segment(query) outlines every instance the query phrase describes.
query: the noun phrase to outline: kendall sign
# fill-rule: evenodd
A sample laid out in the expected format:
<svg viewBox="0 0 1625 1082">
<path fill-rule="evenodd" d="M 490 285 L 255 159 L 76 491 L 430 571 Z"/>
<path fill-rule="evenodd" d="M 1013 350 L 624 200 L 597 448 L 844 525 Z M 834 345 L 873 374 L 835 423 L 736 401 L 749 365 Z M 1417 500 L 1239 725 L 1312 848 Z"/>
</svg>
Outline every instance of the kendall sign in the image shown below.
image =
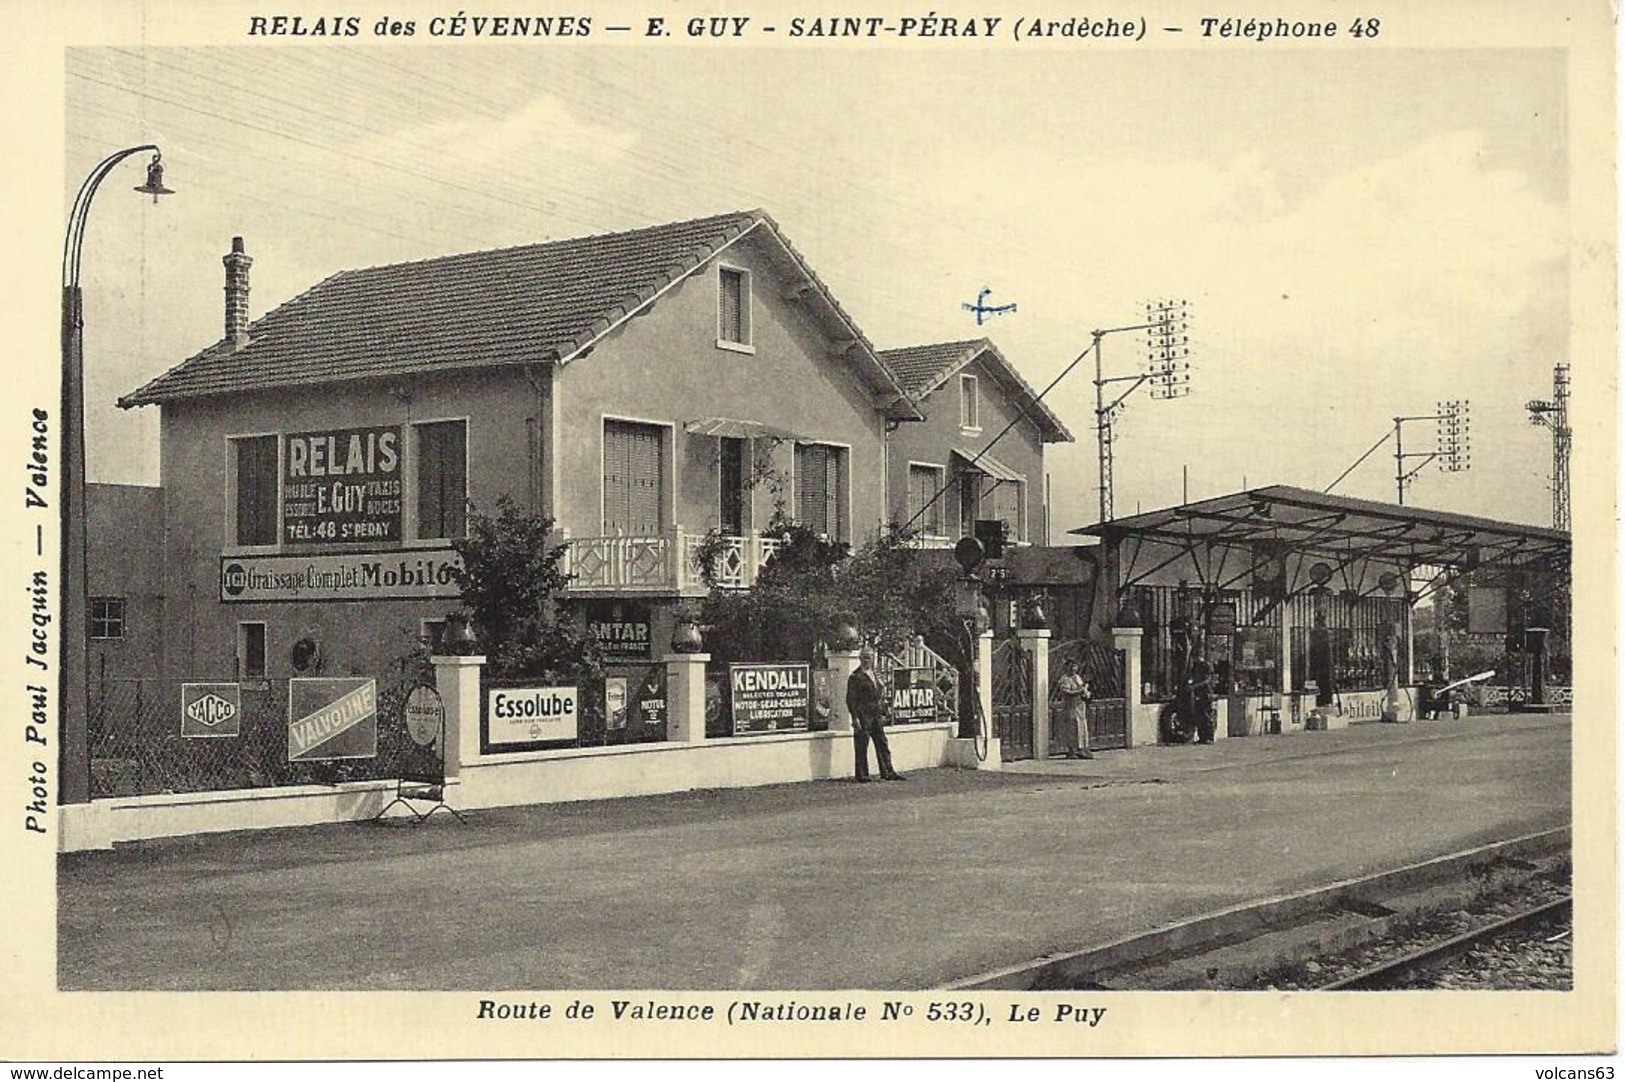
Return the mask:
<svg viewBox="0 0 1625 1082">
<path fill-rule="evenodd" d="M 730 666 L 730 683 L 733 727 L 734 735 L 808 730 L 811 695 L 810 666 L 806 664 L 736 664 Z"/>
</svg>

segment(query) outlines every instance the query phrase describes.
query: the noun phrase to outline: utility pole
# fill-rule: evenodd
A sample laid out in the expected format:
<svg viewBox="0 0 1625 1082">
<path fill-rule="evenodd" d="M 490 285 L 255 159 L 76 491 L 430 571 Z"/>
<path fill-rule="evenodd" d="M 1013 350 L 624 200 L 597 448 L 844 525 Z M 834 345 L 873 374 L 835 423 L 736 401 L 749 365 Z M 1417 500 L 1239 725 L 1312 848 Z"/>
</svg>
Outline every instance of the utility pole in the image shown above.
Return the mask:
<svg viewBox="0 0 1625 1082">
<path fill-rule="evenodd" d="M 1393 433 L 1395 442 L 1396 482 L 1398 503 L 1404 506 L 1407 486 L 1428 463 L 1437 460 L 1442 472 L 1460 472 L 1470 468 L 1470 429 L 1469 402 L 1465 399 L 1440 402 L 1434 415 L 1395 416 Z M 1403 426 L 1407 421 L 1432 420 L 1437 422 L 1437 443 L 1435 452 L 1404 452 L 1403 447 Z M 1415 467 L 1407 468 L 1408 459 L 1422 459 Z"/>
<path fill-rule="evenodd" d="M 1145 323 L 1091 331 L 1095 365 L 1096 419 L 1099 497 L 1099 521 L 1106 522 L 1114 518 L 1113 499 L 1113 419 L 1128 397 L 1143 384 L 1151 382 L 1153 398 L 1169 399 L 1187 395 L 1190 390 L 1190 361 L 1188 326 L 1188 304 L 1181 299 L 1147 303 Z M 1108 377 L 1103 375 L 1102 341 L 1108 335 L 1139 330 L 1147 331 L 1147 369 L 1143 374 Z M 1108 404 L 1105 397 L 1105 385 L 1131 381 L 1129 387 Z"/>
<path fill-rule="evenodd" d="M 1553 461 L 1551 477 L 1553 527 L 1568 531 L 1571 527 L 1570 506 L 1570 453 L 1572 436 L 1567 411 L 1569 392 L 1569 365 L 1565 362 L 1559 362 L 1554 366 L 1552 399 L 1546 400 L 1530 400 L 1526 405 L 1531 423 L 1550 428 L 1553 440 Z"/>
</svg>

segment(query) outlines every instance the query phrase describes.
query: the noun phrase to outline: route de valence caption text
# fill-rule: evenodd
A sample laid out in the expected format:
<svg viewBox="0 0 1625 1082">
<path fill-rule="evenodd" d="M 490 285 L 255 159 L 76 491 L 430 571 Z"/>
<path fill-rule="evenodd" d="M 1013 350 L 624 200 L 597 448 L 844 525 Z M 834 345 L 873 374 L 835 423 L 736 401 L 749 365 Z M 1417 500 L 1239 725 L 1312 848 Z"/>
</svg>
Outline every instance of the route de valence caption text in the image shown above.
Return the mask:
<svg viewBox="0 0 1625 1082">
<path fill-rule="evenodd" d="M 49 570 L 41 563 L 28 570 L 26 586 L 29 630 L 24 655 L 26 709 L 22 729 L 24 744 L 34 746 L 22 757 L 28 765 L 22 821 L 25 832 L 45 835 L 50 799 L 47 764 L 35 748 L 48 748 L 50 681 L 44 674 L 51 670 L 52 642 L 52 585 Z M 49 499 L 51 468 L 49 411 L 35 406 L 30 415 L 29 452 L 25 461 L 24 510 L 31 515 L 52 513 Z M 35 558 L 43 560 L 43 544 L 36 544 Z M 43 523 L 35 531 L 36 538 L 43 538 Z"/>
<path fill-rule="evenodd" d="M 617 25 L 586 14 L 518 16 L 478 14 L 460 10 L 424 19 L 367 18 L 351 15 L 311 17 L 283 14 L 249 16 L 247 30 L 249 37 L 352 38 L 367 35 L 385 38 L 428 37 L 458 39 L 573 38 L 629 36 L 650 39 L 795 39 L 814 40 L 880 38 L 983 41 L 1003 35 L 1015 41 L 1063 39 L 1143 41 L 1150 30 L 1226 41 L 1247 40 L 1258 42 L 1340 38 L 1373 39 L 1381 34 L 1381 19 L 1363 15 L 1341 20 L 1291 20 L 1281 17 L 1201 16 L 1188 25 L 1152 26 L 1144 16 L 971 16 L 944 15 L 932 10 L 909 16 L 864 16 L 798 15 L 782 20 L 748 16 L 642 17 Z"/>
<path fill-rule="evenodd" d="M 910 1021 L 978 1026 L 1029 1024 L 1098 1027 L 1110 1008 L 1069 1003 L 986 1002 L 976 999 L 931 1001 L 919 1004 L 906 1000 L 882 1000 L 877 1003 L 847 1001 L 836 1003 L 808 1003 L 795 1000 L 744 999 L 731 1001 L 722 1007 L 718 1003 L 611 999 L 606 1005 L 576 998 L 558 1010 L 552 1002 L 531 1000 L 513 1001 L 479 999 L 475 1014 L 475 1021 L 581 1021 L 714 1023 L 723 1022 L 730 1026 L 760 1023 L 864 1023 Z"/>
</svg>

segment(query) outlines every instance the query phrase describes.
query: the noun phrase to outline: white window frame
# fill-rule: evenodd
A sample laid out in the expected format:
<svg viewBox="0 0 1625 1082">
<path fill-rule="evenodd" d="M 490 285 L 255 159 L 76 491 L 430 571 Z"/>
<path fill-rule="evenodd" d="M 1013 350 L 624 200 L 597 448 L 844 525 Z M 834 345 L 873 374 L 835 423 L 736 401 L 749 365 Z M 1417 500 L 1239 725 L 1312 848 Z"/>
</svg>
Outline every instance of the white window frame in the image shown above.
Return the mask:
<svg viewBox="0 0 1625 1082">
<path fill-rule="evenodd" d="M 981 432 L 979 401 L 979 377 L 969 373 L 961 373 L 959 378 L 960 396 L 960 428 L 962 433 L 975 435 Z"/>
<path fill-rule="evenodd" d="M 236 630 L 235 657 L 236 678 L 241 685 L 258 687 L 267 686 L 269 682 L 271 647 L 267 621 L 248 620 L 238 622 Z M 245 629 L 251 626 L 256 626 L 262 629 L 261 639 L 264 655 L 262 659 L 262 672 L 257 676 L 250 675 L 247 670 L 247 638 Z"/>
<path fill-rule="evenodd" d="M 432 656 L 434 652 L 434 638 L 430 625 L 440 625 L 443 634 L 448 622 L 444 617 L 425 617 L 419 619 L 419 632 L 421 640 L 429 647 Z"/>
<path fill-rule="evenodd" d="M 908 478 L 905 484 L 905 511 L 911 518 L 915 512 L 909 506 L 912 490 L 911 485 L 914 468 L 930 469 L 936 476 L 935 489 L 942 490 L 947 483 L 947 469 L 945 464 L 913 460 L 908 460 L 907 465 Z M 943 490 L 934 504 L 938 509 L 937 533 L 926 533 L 922 527 L 921 537 L 935 541 L 946 541 L 950 535 L 946 532 L 948 524 L 945 503 L 947 492 Z M 928 520 L 930 515 L 922 517 Z"/>
<path fill-rule="evenodd" d="M 420 441 L 420 427 L 429 425 L 458 422 L 464 425 L 465 446 L 464 451 L 464 539 L 467 535 L 470 495 L 469 485 L 472 463 L 473 425 L 470 415 L 448 415 L 450 416 L 414 418 L 404 424 L 408 449 L 402 469 L 403 492 L 402 523 L 402 547 L 416 549 L 443 549 L 458 538 L 420 538 L 418 516 L 419 493 L 418 488 Z"/>
<path fill-rule="evenodd" d="M 732 264 L 718 262 L 716 278 L 717 298 L 716 308 L 717 328 L 716 346 L 721 349 L 752 355 L 756 353 L 753 335 L 753 291 L 750 271 L 746 268 Z M 733 341 L 724 337 L 723 318 L 724 279 L 729 274 L 738 275 L 740 283 L 740 304 L 743 341 Z"/>
<path fill-rule="evenodd" d="M 675 423 L 636 416 L 600 413 L 598 432 L 600 466 L 598 472 L 598 480 L 600 499 L 600 513 L 597 528 L 598 536 L 610 536 L 607 523 L 607 487 L 605 474 L 607 463 L 606 422 L 616 422 L 651 426 L 663 429 L 661 474 L 662 496 L 662 534 L 678 523 L 676 494 L 677 478 Z"/>
<path fill-rule="evenodd" d="M 854 526 L 852 518 L 853 480 L 852 444 L 840 441 L 814 438 L 797 438 L 794 442 L 794 447 L 809 446 L 824 446 L 840 449 L 845 455 L 845 471 L 846 487 L 843 523 L 847 537 L 832 537 L 821 535 L 827 541 L 851 543 L 851 536 Z M 798 509 L 796 480 L 798 457 L 792 450 L 789 507 Z"/>
<path fill-rule="evenodd" d="M 225 540 L 224 549 L 225 555 L 272 554 L 281 553 L 283 541 L 282 528 L 285 441 L 283 433 L 272 431 L 231 433 L 225 435 L 225 457 L 226 463 L 224 519 L 222 536 Z M 237 539 L 237 477 L 238 473 L 237 442 L 268 437 L 275 438 L 277 442 L 276 481 L 276 537 L 273 543 L 265 545 L 241 545 Z"/>
</svg>

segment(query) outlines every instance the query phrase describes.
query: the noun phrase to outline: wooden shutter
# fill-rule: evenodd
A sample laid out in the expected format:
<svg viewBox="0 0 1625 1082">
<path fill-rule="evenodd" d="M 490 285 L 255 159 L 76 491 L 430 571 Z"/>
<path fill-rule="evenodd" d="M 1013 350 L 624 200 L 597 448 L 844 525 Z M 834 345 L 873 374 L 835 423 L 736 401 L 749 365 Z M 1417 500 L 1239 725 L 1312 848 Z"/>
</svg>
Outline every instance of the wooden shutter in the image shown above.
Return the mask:
<svg viewBox="0 0 1625 1082">
<path fill-rule="evenodd" d="M 662 531 L 662 488 L 663 457 L 661 430 L 655 426 L 605 421 L 604 488 L 605 493 L 604 524 L 607 533 L 634 536 L 654 536 Z"/>
<path fill-rule="evenodd" d="M 276 435 L 236 440 L 236 543 L 246 545 L 271 545 L 278 541 L 277 490 L 278 468 Z"/>
<path fill-rule="evenodd" d="M 842 540 L 845 536 L 845 509 L 847 481 L 843 449 L 819 444 L 803 444 L 796 448 L 796 494 L 797 518 L 804 526 L 833 540 Z"/>
<path fill-rule="evenodd" d="M 939 536 L 942 532 L 942 499 L 935 499 L 939 483 L 937 470 L 931 467 L 911 466 L 908 509 L 910 521 L 915 522 L 923 533 Z"/>
<path fill-rule="evenodd" d="M 719 271 L 720 296 L 719 301 L 719 337 L 728 342 L 746 344 L 744 275 L 739 271 L 724 268 Z"/>
<path fill-rule="evenodd" d="M 427 423 L 418 427 L 418 537 L 423 538 L 455 538 L 463 536 L 466 501 L 466 427 L 463 421 Z"/>
</svg>

